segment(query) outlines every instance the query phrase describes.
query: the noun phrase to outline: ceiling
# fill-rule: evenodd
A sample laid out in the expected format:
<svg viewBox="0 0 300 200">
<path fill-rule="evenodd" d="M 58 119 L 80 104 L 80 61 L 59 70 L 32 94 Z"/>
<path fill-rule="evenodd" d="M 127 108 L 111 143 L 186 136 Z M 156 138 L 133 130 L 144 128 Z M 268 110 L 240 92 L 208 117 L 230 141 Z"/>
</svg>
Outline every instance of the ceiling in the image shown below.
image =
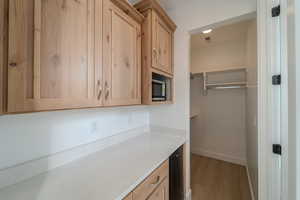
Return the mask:
<svg viewBox="0 0 300 200">
<path fill-rule="evenodd" d="M 200 33 L 198 34 L 192 35 L 191 42 L 191 48 L 193 49 L 197 49 L 204 46 L 214 45 L 230 41 L 236 41 L 245 40 L 247 35 L 247 31 L 250 21 L 251 20 L 246 20 L 248 21 L 244 21 L 233 24 L 228 25 L 219 27 L 214 29 L 211 33 L 207 34 Z M 207 41 L 204 39 L 208 37 L 210 37 L 210 41 Z"/>
</svg>

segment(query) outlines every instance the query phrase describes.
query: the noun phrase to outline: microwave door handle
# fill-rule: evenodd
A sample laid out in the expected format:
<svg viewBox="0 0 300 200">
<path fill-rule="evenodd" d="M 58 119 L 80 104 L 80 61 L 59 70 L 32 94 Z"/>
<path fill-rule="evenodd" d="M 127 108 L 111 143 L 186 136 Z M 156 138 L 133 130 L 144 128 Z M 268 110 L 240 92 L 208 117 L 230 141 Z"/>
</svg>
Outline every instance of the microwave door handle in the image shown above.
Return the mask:
<svg viewBox="0 0 300 200">
<path fill-rule="evenodd" d="M 153 79 L 152 81 L 153 83 L 164 84 L 164 82 L 162 81 L 157 80 Z"/>
</svg>

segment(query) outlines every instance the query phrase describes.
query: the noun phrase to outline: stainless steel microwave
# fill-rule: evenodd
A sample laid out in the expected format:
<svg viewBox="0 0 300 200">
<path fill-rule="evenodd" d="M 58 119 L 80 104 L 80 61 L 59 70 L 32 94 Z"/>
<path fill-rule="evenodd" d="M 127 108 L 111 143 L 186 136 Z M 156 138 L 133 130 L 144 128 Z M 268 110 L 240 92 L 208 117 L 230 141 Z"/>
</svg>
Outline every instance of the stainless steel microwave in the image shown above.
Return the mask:
<svg viewBox="0 0 300 200">
<path fill-rule="evenodd" d="M 166 83 L 165 81 L 153 79 L 152 82 L 152 101 L 165 101 L 167 100 L 166 87 Z"/>
</svg>

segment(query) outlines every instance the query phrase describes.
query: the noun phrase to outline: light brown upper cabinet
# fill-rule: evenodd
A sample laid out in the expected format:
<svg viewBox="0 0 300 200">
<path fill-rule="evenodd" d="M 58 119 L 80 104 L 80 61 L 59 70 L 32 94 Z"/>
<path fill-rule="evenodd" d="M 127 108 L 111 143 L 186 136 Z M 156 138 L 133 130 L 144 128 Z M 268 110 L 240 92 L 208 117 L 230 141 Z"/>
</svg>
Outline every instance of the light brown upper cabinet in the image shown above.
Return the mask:
<svg viewBox="0 0 300 200">
<path fill-rule="evenodd" d="M 140 81 L 141 77 L 141 23 L 144 17 L 131 5 L 123 0 L 19 0 L 9 0 L 9 23 L 8 62 L 7 75 L 8 79 L 7 112 L 11 113 L 62 109 L 81 108 L 121 105 L 133 105 L 141 103 Z"/>
<path fill-rule="evenodd" d="M 105 96 L 104 103 L 106 106 L 127 105 L 141 104 L 141 23 L 144 17 L 133 8 L 136 11 L 131 13 L 127 10 L 132 7 L 127 1 L 104 0 L 104 33 L 103 56 L 104 62 L 103 62 L 105 78 L 104 89 Z M 128 7 L 128 9 L 120 9 L 120 6 Z"/>
<path fill-rule="evenodd" d="M 153 23 L 152 33 L 153 59 L 152 66 L 157 69 L 167 73 L 171 74 L 173 73 L 172 58 L 172 47 L 173 33 L 171 30 L 165 23 L 158 15 L 156 12 L 152 12 L 154 24 Z"/>
<path fill-rule="evenodd" d="M 176 25 L 174 23 L 162 8 L 156 0 L 143 0 L 134 6 L 146 17 L 143 28 L 143 33 L 145 40 L 149 40 L 153 42 L 147 43 L 146 41 L 146 45 L 147 51 L 151 52 L 151 66 L 156 69 L 171 75 L 173 74 L 173 36 L 176 29 Z"/>
<path fill-rule="evenodd" d="M 9 0 L 9 18 L 8 79 L 8 112 L 19 112 L 49 110 L 102 106 L 102 55 L 102 0 L 58 0 L 54 1 L 50 0 Z"/>
<path fill-rule="evenodd" d="M 144 15 L 145 19 L 142 25 L 142 100 L 143 104 L 166 104 L 173 103 L 174 80 L 173 79 L 174 74 L 173 63 L 174 39 L 174 33 L 176 29 L 176 25 L 175 24 L 163 9 L 156 0 L 143 0 L 134 5 L 136 9 Z M 161 80 L 165 81 L 166 87 L 166 95 L 165 100 L 158 101 L 154 100 L 152 92 L 152 82 L 154 76 L 159 76 Z"/>
</svg>

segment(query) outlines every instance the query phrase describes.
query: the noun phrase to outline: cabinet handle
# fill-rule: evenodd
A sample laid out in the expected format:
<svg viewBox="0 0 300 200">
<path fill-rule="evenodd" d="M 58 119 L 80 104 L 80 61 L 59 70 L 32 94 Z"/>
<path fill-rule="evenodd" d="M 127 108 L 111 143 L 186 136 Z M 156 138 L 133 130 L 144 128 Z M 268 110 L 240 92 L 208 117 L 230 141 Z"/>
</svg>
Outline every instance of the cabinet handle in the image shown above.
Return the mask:
<svg viewBox="0 0 300 200">
<path fill-rule="evenodd" d="M 105 99 L 107 100 L 109 96 L 109 90 L 106 91 Z"/>
<path fill-rule="evenodd" d="M 161 60 L 161 48 L 159 48 L 158 53 L 159 57 L 158 55 L 159 58 L 157 59 Z"/>
<path fill-rule="evenodd" d="M 14 67 L 18 66 L 17 65 L 17 63 L 15 62 L 13 62 L 9 64 L 9 66 Z"/>
<path fill-rule="evenodd" d="M 158 60 L 157 55 L 157 51 L 154 47 L 153 51 L 153 55 L 156 63 L 157 63 L 157 58 Z"/>
<path fill-rule="evenodd" d="M 153 53 L 156 58 L 157 55 L 157 51 L 154 47 L 153 49 Z"/>
<path fill-rule="evenodd" d="M 102 95 L 102 89 L 100 80 L 98 80 L 97 83 L 99 90 L 98 94 L 97 99 L 100 100 Z"/>
<path fill-rule="evenodd" d="M 158 184 L 160 180 L 160 176 L 157 176 L 156 180 L 154 180 L 156 181 L 150 184 L 152 186 L 154 186 Z"/>
<path fill-rule="evenodd" d="M 98 95 L 97 99 L 100 100 L 102 95 L 102 89 L 100 89 Z"/>
<path fill-rule="evenodd" d="M 106 93 L 105 96 L 105 100 L 107 100 L 109 96 L 110 90 L 109 92 L 110 88 L 109 89 L 108 84 L 106 80 L 105 83 L 105 89 Z"/>
</svg>

